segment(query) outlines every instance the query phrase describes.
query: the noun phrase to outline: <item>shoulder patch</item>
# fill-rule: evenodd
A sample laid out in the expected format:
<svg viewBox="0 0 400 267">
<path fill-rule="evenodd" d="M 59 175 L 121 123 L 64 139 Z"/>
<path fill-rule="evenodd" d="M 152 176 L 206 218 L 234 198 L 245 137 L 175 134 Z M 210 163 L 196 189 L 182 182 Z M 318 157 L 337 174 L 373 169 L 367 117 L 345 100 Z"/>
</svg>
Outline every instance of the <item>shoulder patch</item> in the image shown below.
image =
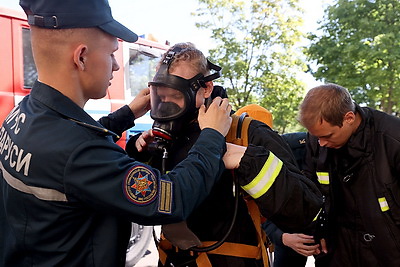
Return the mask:
<svg viewBox="0 0 400 267">
<path fill-rule="evenodd" d="M 130 201 L 135 204 L 141 205 L 145 205 L 150 203 L 154 200 L 157 195 L 157 186 L 156 175 L 150 169 L 143 165 L 135 165 L 128 173 L 124 180 L 123 188 L 126 198 Z"/>
</svg>

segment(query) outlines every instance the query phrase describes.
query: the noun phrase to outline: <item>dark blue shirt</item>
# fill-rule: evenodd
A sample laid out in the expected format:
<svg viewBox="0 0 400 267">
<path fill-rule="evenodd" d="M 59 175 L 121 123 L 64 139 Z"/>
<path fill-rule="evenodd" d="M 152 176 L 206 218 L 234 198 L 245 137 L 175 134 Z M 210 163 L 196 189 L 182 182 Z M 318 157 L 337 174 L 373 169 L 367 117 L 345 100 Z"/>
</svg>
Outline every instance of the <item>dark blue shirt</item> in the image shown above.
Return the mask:
<svg viewBox="0 0 400 267">
<path fill-rule="evenodd" d="M 204 129 L 186 159 L 166 175 L 161 175 L 159 171 L 127 156 L 124 150 L 114 143 L 112 134 L 104 129 L 102 125 L 94 120 L 82 109 L 58 91 L 37 81 L 31 92 L 6 118 L 0 131 L 0 197 L 2 204 L 0 211 L 1 242 L 0 251 L 0 266 L 124 266 L 125 254 L 130 232 L 130 221 L 142 224 L 164 224 L 184 220 L 191 212 L 209 193 L 213 185 L 224 169 L 224 165 L 221 158 L 226 150 L 224 137 L 213 129 Z"/>
</svg>

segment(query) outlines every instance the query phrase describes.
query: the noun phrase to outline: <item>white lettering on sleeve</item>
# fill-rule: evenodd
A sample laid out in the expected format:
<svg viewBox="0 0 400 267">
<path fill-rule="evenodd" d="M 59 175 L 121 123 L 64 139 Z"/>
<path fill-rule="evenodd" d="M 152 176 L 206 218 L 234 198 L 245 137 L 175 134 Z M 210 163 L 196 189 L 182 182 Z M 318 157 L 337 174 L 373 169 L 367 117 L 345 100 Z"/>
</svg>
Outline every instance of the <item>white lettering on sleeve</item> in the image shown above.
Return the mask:
<svg viewBox="0 0 400 267">
<path fill-rule="evenodd" d="M 0 155 L 4 155 L 4 163 L 8 161 L 10 167 L 15 169 L 19 173 L 23 168 L 23 175 L 28 176 L 32 154 L 24 151 L 24 149 L 18 147 L 4 129 L 4 126 L 0 131 Z"/>
<path fill-rule="evenodd" d="M 8 124 L 12 121 L 14 120 L 14 124 L 9 128 L 12 130 L 14 130 L 14 133 L 17 134 L 20 132 L 20 124 L 23 124 L 25 121 L 26 117 L 25 113 L 20 113 L 20 109 L 18 108 L 14 108 L 7 117 L 5 121 Z"/>
<path fill-rule="evenodd" d="M 28 174 L 30 163 L 31 158 L 32 154 L 31 153 L 27 153 L 22 159 L 22 157 L 24 153 L 24 150 L 22 149 L 21 148 L 18 154 L 18 158 L 16 167 L 16 171 L 19 172 L 25 165 L 24 171 L 24 175 L 27 176 L 28 176 Z M 15 146 L 17 149 L 19 148 Z"/>
</svg>

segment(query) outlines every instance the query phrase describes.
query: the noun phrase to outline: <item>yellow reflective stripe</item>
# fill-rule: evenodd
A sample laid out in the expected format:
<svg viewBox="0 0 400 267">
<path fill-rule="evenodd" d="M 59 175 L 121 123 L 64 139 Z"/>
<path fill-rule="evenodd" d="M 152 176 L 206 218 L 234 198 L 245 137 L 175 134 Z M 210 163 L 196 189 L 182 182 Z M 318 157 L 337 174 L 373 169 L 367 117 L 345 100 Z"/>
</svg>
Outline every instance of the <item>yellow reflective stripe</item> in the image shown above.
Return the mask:
<svg viewBox="0 0 400 267">
<path fill-rule="evenodd" d="M 380 197 L 382 198 L 378 198 L 378 201 L 380 205 L 382 212 L 384 212 L 390 209 L 389 208 L 387 201 L 385 197 Z"/>
<path fill-rule="evenodd" d="M 318 217 L 322 210 L 322 207 L 314 218 L 313 221 L 313 222 L 316 221 Z"/>
<path fill-rule="evenodd" d="M 8 184 L 15 189 L 22 192 L 33 195 L 37 198 L 42 200 L 51 201 L 60 201 L 67 202 L 67 198 L 66 195 L 56 190 L 52 189 L 37 187 L 33 186 L 29 186 L 25 184 L 20 180 L 12 176 L 11 174 L 7 172 L 2 163 L 1 161 L 0 163 L 0 168 L 2 172 L 3 176 L 3 177 Z"/>
<path fill-rule="evenodd" d="M 329 173 L 327 172 L 316 172 L 316 175 L 317 173 L 319 183 L 322 184 L 329 185 Z"/>
<path fill-rule="evenodd" d="M 250 183 L 242 187 L 249 195 L 256 199 L 260 197 L 267 192 L 274 182 L 276 178 L 279 174 L 281 170 L 283 165 L 282 161 L 278 158 L 271 152 L 268 158 L 260 172 Z"/>
</svg>

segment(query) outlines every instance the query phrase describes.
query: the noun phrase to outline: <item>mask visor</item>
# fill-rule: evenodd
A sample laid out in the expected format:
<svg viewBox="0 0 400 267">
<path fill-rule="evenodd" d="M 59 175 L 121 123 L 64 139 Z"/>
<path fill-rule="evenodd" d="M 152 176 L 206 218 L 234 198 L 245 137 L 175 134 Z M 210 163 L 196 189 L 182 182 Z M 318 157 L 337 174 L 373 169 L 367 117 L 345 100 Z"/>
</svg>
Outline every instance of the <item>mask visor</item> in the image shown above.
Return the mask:
<svg viewBox="0 0 400 267">
<path fill-rule="evenodd" d="M 181 116 L 185 112 L 187 104 L 187 100 L 184 94 L 179 90 L 161 85 L 150 85 L 150 92 L 151 110 L 150 114 L 153 119 L 161 121 L 172 120 Z"/>
</svg>

